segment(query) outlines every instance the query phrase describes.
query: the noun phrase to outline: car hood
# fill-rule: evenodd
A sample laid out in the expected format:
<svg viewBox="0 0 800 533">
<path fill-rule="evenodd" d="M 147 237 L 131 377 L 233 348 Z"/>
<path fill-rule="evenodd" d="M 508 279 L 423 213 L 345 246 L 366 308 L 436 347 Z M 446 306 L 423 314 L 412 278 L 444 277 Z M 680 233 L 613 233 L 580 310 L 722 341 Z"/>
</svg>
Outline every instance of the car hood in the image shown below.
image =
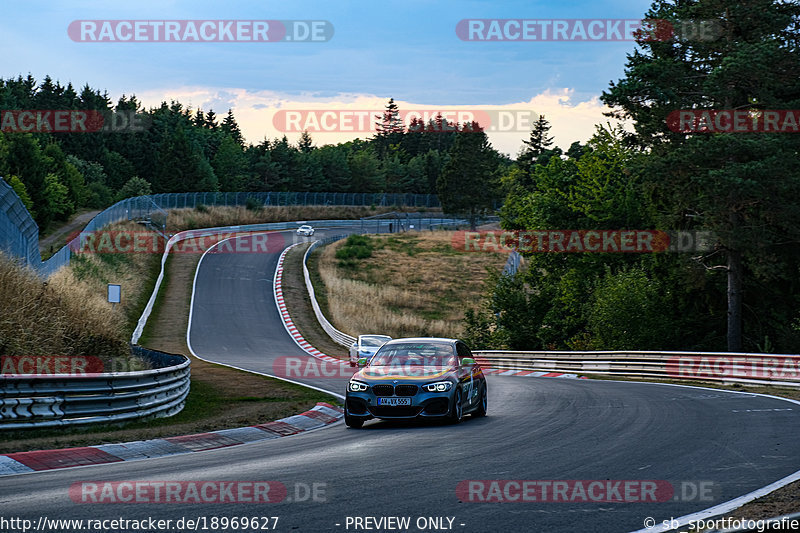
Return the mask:
<svg viewBox="0 0 800 533">
<path fill-rule="evenodd" d="M 358 379 L 366 381 L 379 381 L 393 379 L 401 379 L 405 381 L 429 381 L 432 379 L 443 379 L 455 376 L 455 370 L 451 367 L 415 366 L 381 366 L 371 367 L 367 366 L 354 374 L 353 379 Z"/>
</svg>

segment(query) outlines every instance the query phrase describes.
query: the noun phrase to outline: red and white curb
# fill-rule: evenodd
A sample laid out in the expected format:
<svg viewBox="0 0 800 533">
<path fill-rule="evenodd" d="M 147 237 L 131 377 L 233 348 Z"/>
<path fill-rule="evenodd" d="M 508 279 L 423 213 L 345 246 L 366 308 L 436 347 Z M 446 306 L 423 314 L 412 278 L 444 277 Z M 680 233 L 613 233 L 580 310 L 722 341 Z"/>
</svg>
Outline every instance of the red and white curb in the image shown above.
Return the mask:
<svg viewBox="0 0 800 533">
<path fill-rule="evenodd" d="M 298 243 L 284 249 L 278 260 L 273 284 L 275 300 L 285 328 L 298 346 L 311 356 L 327 362 L 345 364 L 349 364 L 349 362 L 327 355 L 318 350 L 305 340 L 294 324 L 289 313 L 283 296 L 282 287 L 283 266 L 286 254 L 294 247 L 304 243 Z"/>
<path fill-rule="evenodd" d="M 333 363 L 348 364 L 348 362 L 322 353 L 305 340 L 294 324 L 289 313 L 283 296 L 282 287 L 283 266 L 286 255 L 290 249 L 303 243 L 298 243 L 286 248 L 279 257 L 274 278 L 274 297 L 285 328 L 298 346 L 311 356 L 324 361 Z M 529 377 L 588 379 L 575 374 L 539 371 L 529 371 L 502 369 L 483 367 L 484 374 L 493 375 Z"/>
<path fill-rule="evenodd" d="M 85 447 L 12 453 L 0 455 L 0 476 L 81 466 L 147 459 L 209 450 L 240 445 L 246 443 L 272 439 L 296 434 L 324 427 L 340 420 L 343 416 L 343 409 L 326 403 L 320 402 L 312 409 L 303 413 L 278 420 L 253 426 L 222 430 L 212 432 L 116 444 L 109 444 Z"/>
</svg>

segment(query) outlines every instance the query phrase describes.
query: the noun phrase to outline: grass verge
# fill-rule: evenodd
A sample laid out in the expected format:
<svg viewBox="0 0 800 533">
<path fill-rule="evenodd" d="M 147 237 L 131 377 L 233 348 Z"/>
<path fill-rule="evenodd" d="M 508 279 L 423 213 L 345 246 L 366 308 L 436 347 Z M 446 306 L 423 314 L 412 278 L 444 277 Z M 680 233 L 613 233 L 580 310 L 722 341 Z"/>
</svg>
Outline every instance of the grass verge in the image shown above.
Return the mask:
<svg viewBox="0 0 800 533">
<path fill-rule="evenodd" d="M 500 270 L 508 257 L 503 253 L 470 253 L 457 250 L 452 245 L 452 231 L 438 231 L 369 236 L 359 236 L 324 246 L 312 263 L 319 277 L 315 280 L 323 286 L 314 290 L 326 296 L 318 299 L 328 318 L 338 329 L 351 335 L 378 333 L 394 337 L 425 336 L 460 337 L 464 330 L 463 321 L 465 310 L 479 306 L 488 269 Z"/>
</svg>

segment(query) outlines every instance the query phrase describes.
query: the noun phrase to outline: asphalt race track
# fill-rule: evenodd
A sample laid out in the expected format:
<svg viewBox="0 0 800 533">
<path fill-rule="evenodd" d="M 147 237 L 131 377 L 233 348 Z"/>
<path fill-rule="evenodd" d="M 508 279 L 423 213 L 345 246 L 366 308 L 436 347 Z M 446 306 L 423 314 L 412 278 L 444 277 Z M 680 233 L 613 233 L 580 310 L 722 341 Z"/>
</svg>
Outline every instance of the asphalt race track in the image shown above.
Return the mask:
<svg viewBox="0 0 800 533">
<path fill-rule="evenodd" d="M 319 431 L 219 450 L 164 458 L 3 477 L 0 483 L 0 517 L 90 518 L 171 519 L 207 517 L 278 516 L 277 531 L 327 532 L 364 531 L 424 531 L 501 532 L 612 532 L 640 530 L 648 516 L 660 521 L 693 513 L 751 492 L 797 471 L 800 452 L 800 405 L 753 395 L 678 386 L 586 380 L 504 377 L 489 377 L 489 417 L 466 420 L 457 426 L 369 422 L 360 430 L 348 429 L 340 423 Z M 279 250 L 271 254 L 207 254 L 198 271 L 190 339 L 194 351 L 203 358 L 270 374 L 278 356 L 305 356 L 284 330 L 275 307 L 271 285 Z M 80 504 L 70 499 L 69 490 L 73 482 L 134 481 L 279 481 L 287 487 L 288 497 L 279 503 L 169 504 Z M 658 480 L 670 482 L 677 496 L 664 502 L 610 503 L 576 501 L 483 503 L 459 500 L 457 485 L 466 480 Z M 411 517 L 410 529 L 355 529 L 351 517 Z M 345 379 L 313 378 L 307 383 L 343 394 Z M 419 517 L 447 517 L 439 528 L 417 529 L 416 522 Z M 317 501 L 306 498 L 305 487 L 318 486 Z"/>
</svg>

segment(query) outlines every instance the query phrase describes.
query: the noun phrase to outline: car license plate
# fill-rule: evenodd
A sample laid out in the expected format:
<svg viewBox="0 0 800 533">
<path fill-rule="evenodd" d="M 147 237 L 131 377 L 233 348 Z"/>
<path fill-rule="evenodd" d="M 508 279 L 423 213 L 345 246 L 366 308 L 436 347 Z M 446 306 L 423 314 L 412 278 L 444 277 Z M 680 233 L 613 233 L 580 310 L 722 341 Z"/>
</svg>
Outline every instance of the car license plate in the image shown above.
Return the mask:
<svg viewBox="0 0 800 533">
<path fill-rule="evenodd" d="M 403 398 L 391 397 L 387 398 L 383 397 L 378 397 L 378 405 L 389 406 L 411 406 L 411 398 Z"/>
</svg>

